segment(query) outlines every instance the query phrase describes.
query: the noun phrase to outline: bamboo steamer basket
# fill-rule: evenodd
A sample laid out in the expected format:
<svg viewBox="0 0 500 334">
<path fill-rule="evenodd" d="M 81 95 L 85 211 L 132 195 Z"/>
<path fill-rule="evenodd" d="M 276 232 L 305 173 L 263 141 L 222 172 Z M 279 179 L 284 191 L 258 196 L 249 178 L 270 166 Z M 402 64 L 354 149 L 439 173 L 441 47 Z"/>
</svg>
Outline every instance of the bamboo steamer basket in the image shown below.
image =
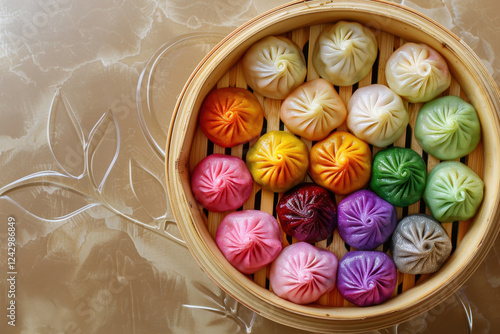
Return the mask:
<svg viewBox="0 0 500 334">
<path fill-rule="evenodd" d="M 167 184 L 173 212 L 182 235 L 190 251 L 201 267 L 223 290 L 257 313 L 274 321 L 301 329 L 321 333 L 355 332 L 384 328 L 406 321 L 427 311 L 449 297 L 468 279 L 483 260 L 499 233 L 500 173 L 500 125 L 498 111 L 500 107 L 500 93 L 492 78 L 474 52 L 457 37 L 434 21 L 411 9 L 382 0 L 316 1 L 291 2 L 262 14 L 237 29 L 218 44 L 200 63 L 189 78 L 178 99 L 169 131 L 166 149 Z M 298 305 L 277 297 L 269 286 L 267 278 L 268 270 L 264 269 L 251 276 L 240 273 L 227 262 L 217 247 L 214 238 L 218 224 L 227 213 L 207 213 L 196 202 L 190 189 L 190 172 L 201 159 L 211 153 L 222 153 L 243 157 L 249 144 L 226 149 L 210 144 L 199 129 L 197 122 L 198 112 L 205 97 L 212 89 L 227 86 L 247 87 L 239 63 L 245 51 L 255 42 L 268 35 L 285 35 L 302 47 L 307 57 L 312 50 L 315 39 L 323 27 L 340 20 L 357 21 L 375 30 L 379 44 L 379 57 L 370 74 L 356 85 L 360 87 L 373 83 L 385 83 L 384 71 L 386 60 L 397 47 L 407 41 L 426 43 L 441 53 L 447 61 L 453 76 L 452 85 L 446 93 L 460 96 L 473 104 L 478 113 L 482 127 L 482 139 L 475 151 L 462 160 L 485 181 L 484 200 L 476 216 L 467 221 L 443 224 L 454 244 L 454 251 L 443 267 L 432 275 L 410 275 L 398 273 L 398 287 L 391 298 L 380 305 L 361 308 L 353 306 L 344 300 L 336 290 L 310 305 Z M 244 205 L 244 209 L 258 208 L 272 214 L 280 194 L 274 194 L 254 185 L 254 196 Z M 263 98 L 257 95 L 265 110 L 267 130 L 280 129 L 279 112 L 280 101 Z M 337 232 L 330 240 L 318 243 L 319 247 L 330 249 L 340 259 L 347 251 Z M 395 145 L 410 147 L 425 156 L 410 130 L 396 141 Z M 419 202 L 405 209 L 398 209 L 398 217 L 426 210 Z M 339 87 L 339 93 L 346 105 L 355 87 Z M 415 125 L 415 119 L 421 104 L 409 104 L 411 126 Z M 428 154 L 427 159 L 428 172 L 440 161 Z M 308 81 L 318 77 L 312 65 L 308 67 Z M 291 240 L 284 238 L 285 245 Z"/>
</svg>

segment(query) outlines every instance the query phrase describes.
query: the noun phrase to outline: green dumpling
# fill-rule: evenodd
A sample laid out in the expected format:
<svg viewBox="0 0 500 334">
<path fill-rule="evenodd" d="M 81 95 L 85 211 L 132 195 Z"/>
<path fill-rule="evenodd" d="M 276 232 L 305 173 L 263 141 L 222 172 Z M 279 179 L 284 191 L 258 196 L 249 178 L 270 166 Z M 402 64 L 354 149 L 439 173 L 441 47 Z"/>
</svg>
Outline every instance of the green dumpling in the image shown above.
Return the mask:
<svg viewBox="0 0 500 334">
<path fill-rule="evenodd" d="M 415 136 L 418 142 L 425 151 L 439 159 L 444 160 L 452 160 L 460 158 L 472 152 L 480 141 L 481 134 L 480 123 L 476 112 L 473 106 L 456 96 L 448 96 L 437 98 L 424 104 L 420 110 L 417 117 L 415 127 Z"/>
<path fill-rule="evenodd" d="M 462 163 L 457 161 L 442 162 L 435 166 L 428 176 L 426 187 L 424 193 L 424 199 L 434 218 L 441 222 L 447 222 L 467 220 L 475 215 L 483 198 L 484 184 L 480 177 L 471 169 Z"/>
<path fill-rule="evenodd" d="M 423 194 L 426 182 L 426 165 L 422 157 L 410 148 L 393 147 L 382 150 L 375 155 L 372 168 L 372 175 L 370 185 L 373 191 L 382 198 L 395 206 L 402 207 L 408 206 L 420 200 Z"/>
</svg>

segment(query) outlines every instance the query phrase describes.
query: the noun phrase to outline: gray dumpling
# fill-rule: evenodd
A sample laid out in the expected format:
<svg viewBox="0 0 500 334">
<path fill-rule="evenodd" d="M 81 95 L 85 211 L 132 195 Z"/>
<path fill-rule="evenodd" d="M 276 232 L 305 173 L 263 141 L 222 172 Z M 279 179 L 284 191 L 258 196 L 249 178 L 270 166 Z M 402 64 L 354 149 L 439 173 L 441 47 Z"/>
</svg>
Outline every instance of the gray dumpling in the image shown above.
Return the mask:
<svg viewBox="0 0 500 334">
<path fill-rule="evenodd" d="M 393 234 L 391 248 L 393 259 L 399 271 L 403 273 L 414 274 L 428 274 L 436 272 L 450 255 L 452 248 L 452 243 L 447 233 L 440 223 L 430 216 L 423 214 L 415 214 L 403 218 L 398 224 Z"/>
</svg>

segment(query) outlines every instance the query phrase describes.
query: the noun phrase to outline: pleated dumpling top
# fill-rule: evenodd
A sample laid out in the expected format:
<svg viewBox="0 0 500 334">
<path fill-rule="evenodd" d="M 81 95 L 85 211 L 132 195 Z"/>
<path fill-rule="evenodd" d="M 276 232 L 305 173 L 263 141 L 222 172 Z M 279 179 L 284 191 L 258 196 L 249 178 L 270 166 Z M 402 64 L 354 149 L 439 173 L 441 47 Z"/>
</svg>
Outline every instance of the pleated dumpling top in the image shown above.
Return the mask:
<svg viewBox="0 0 500 334">
<path fill-rule="evenodd" d="M 270 282 L 273 292 L 278 296 L 298 304 L 308 304 L 316 301 L 324 294 L 331 291 L 335 287 L 338 261 L 334 253 L 327 250 L 321 249 L 305 242 L 299 242 L 286 247 L 271 265 L 270 276 Z"/>
</svg>

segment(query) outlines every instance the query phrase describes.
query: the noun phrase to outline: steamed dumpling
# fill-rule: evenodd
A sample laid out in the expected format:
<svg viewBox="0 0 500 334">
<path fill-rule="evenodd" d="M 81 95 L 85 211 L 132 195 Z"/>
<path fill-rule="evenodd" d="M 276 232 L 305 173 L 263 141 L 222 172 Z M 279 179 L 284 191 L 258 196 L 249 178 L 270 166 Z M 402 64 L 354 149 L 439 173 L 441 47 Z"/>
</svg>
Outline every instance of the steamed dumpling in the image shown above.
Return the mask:
<svg viewBox="0 0 500 334">
<path fill-rule="evenodd" d="M 356 22 L 339 21 L 334 25 L 326 27 L 320 34 L 314 47 L 313 56 L 312 60 L 314 67 L 320 76 L 335 85 L 340 86 L 349 86 L 355 84 L 368 75 L 376 59 L 378 47 L 375 36 L 371 30 L 364 26 Z"/>
<path fill-rule="evenodd" d="M 302 183 L 288 191 L 282 196 L 277 205 L 276 210 L 282 229 L 287 235 L 291 236 L 300 241 L 304 241 L 310 243 L 314 243 L 326 239 L 331 236 L 337 225 L 337 212 L 335 202 L 335 198 L 332 193 L 323 188 L 312 183 Z"/>
<path fill-rule="evenodd" d="M 457 161 L 448 161 L 440 163 L 434 167 L 428 176 L 426 186 L 424 193 L 424 199 L 433 217 L 441 222 L 447 222 L 467 220 L 473 217 L 481 204 L 483 198 L 484 184 L 480 177 L 471 169 L 462 163 Z"/>
<path fill-rule="evenodd" d="M 456 96 L 448 96 L 435 99 L 424 104 L 420 110 L 417 117 L 415 127 L 415 136 L 418 142 L 426 152 L 442 160 L 452 160 L 465 156 L 473 151 L 480 141 L 481 135 L 480 123 L 476 112 L 473 106 Z"/>
<path fill-rule="evenodd" d="M 423 214 L 415 214 L 403 218 L 398 224 L 392 238 L 391 250 L 394 262 L 400 272 L 411 274 L 428 274 L 436 272 L 450 255 L 452 248 L 452 243 L 446 231 L 439 222 L 427 215 Z"/>
<path fill-rule="evenodd" d="M 323 79 L 316 79 L 303 84 L 293 91 L 283 102 L 281 106 L 280 117 L 283 122 L 289 131 L 308 140 L 315 141 L 323 139 L 332 131 L 344 122 L 347 112 L 345 105 L 332 85 L 327 81 Z"/>
<path fill-rule="evenodd" d="M 253 184 L 253 179 L 245 163 L 241 158 L 219 154 L 211 154 L 199 162 L 194 169 L 191 175 L 191 187 L 195 198 L 203 207 L 210 211 L 219 212 L 234 210 L 242 206 L 249 198 L 252 192 Z"/>
<path fill-rule="evenodd" d="M 308 304 L 317 300 L 323 295 L 333 290 L 335 286 L 338 262 L 336 256 L 332 252 L 318 248 L 305 242 L 299 242 L 285 247 L 281 253 L 271 265 L 270 274 L 270 284 L 274 293 L 280 297 L 298 304 Z"/>
<path fill-rule="evenodd" d="M 367 190 L 359 190 L 345 197 L 338 205 L 338 230 L 340 235 L 345 242 L 356 249 L 363 250 L 372 250 L 381 245 L 389 239 L 397 224 L 397 214 L 396 209 L 393 205 L 379 197 L 374 192 Z"/>
<path fill-rule="evenodd" d="M 409 114 L 401 98 L 389 88 L 383 85 L 375 84 L 357 89 L 352 96 L 348 104 L 347 126 L 354 135 L 373 145 L 380 147 L 384 147 L 395 142 L 397 138 L 401 136 L 409 122 Z"/>
<path fill-rule="evenodd" d="M 425 187 L 427 175 L 427 168 L 425 162 L 420 155 L 410 148 L 392 147 L 380 151 L 375 155 L 372 167 L 372 177 L 370 183 L 371 189 L 381 197 L 393 205 L 400 207 L 405 207 L 419 201 L 423 195 Z"/>
<path fill-rule="evenodd" d="M 283 99 L 292 91 L 304 82 L 307 72 L 304 56 L 301 49 L 290 39 L 280 36 L 269 36 L 262 39 L 250 47 L 242 59 L 243 68 L 245 79 L 252 90 L 266 97 L 276 99 Z"/>
<path fill-rule="evenodd" d="M 282 239 L 280 227 L 276 219 L 271 215 L 265 212 L 256 210 L 244 210 L 231 213 L 222 220 L 217 230 L 215 239 L 218 246 L 226 259 L 237 269 L 241 272 L 247 274 L 252 274 L 263 268 L 273 261 L 282 250 Z"/>
<path fill-rule="evenodd" d="M 397 272 L 396 267 L 392 259 L 385 253 L 378 251 L 349 251 L 339 262 L 337 281 L 337 287 L 342 296 L 350 302 L 358 306 L 367 306 L 379 304 L 383 302 L 389 298 L 395 290 L 397 283 Z"/>
<path fill-rule="evenodd" d="M 283 192 L 290 189 L 302 181 L 306 176 L 309 164 L 308 155 L 308 148 L 303 142 L 291 133 L 283 131 L 269 131 L 261 137 L 248 151 L 246 157 L 246 162 L 255 182 L 262 186 L 264 189 L 275 192 Z"/>
<path fill-rule="evenodd" d="M 203 103 L 200 111 L 199 120 L 200 126 L 203 132 L 211 141 L 220 146 L 225 147 L 232 147 L 239 144 L 245 143 L 260 135 L 262 129 L 264 116 L 263 110 L 257 98 L 248 90 L 241 88 L 226 87 L 214 90 L 207 96 Z"/>
<path fill-rule="evenodd" d="M 368 144 L 348 132 L 340 131 L 335 131 L 326 138 L 313 146 L 310 153 L 310 175 L 314 182 L 323 187 L 337 194 L 345 195 L 362 188 L 368 184 L 371 174 L 371 152 Z"/>
<path fill-rule="evenodd" d="M 385 72 L 388 85 L 395 92 L 410 102 L 414 103 L 419 102 L 426 102 L 436 97 L 443 92 L 450 86 L 451 80 L 451 76 L 445 59 L 435 50 L 424 44 L 406 43 L 395 51 L 388 59 Z"/>
</svg>

